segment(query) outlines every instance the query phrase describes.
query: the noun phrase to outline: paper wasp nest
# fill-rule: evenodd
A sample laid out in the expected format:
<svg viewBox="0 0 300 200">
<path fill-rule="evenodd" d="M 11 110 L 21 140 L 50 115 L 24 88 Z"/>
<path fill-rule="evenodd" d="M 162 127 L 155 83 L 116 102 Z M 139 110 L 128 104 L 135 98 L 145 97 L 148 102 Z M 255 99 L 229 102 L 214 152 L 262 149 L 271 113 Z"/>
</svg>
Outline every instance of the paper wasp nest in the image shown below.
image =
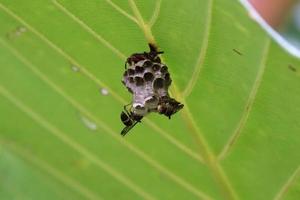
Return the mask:
<svg viewBox="0 0 300 200">
<path fill-rule="evenodd" d="M 158 105 L 159 97 L 168 96 L 168 87 L 170 86 L 171 80 L 166 66 L 160 63 L 154 63 L 148 60 L 143 60 L 129 67 L 125 74 L 123 81 L 124 81 L 125 85 L 132 94 L 133 92 L 133 107 L 142 106 L 140 107 L 145 107 L 146 111 L 156 111 Z"/>
<path fill-rule="evenodd" d="M 154 45 L 149 44 L 150 52 L 138 53 L 132 54 L 126 61 L 125 66 L 125 70 L 122 81 L 130 93 L 132 93 L 132 103 L 129 110 L 125 104 L 124 111 L 122 111 L 120 116 L 122 121 L 125 126 L 121 132 L 121 135 L 126 135 L 137 123 L 141 121 L 144 116 L 151 112 L 157 112 L 170 118 L 174 113 L 183 108 L 183 104 L 178 102 L 169 96 L 168 89 L 172 81 L 166 65 L 162 63 L 159 54 L 164 53 L 158 51 Z"/>
</svg>

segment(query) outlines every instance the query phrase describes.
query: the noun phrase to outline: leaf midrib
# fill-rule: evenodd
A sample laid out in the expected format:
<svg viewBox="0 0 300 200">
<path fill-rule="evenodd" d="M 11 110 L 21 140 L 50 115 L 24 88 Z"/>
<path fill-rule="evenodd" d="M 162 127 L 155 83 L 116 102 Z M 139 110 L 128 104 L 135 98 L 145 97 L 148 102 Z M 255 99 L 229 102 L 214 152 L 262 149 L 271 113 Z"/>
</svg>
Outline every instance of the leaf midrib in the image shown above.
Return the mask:
<svg viewBox="0 0 300 200">
<path fill-rule="evenodd" d="M 210 170 L 212 174 L 215 178 L 225 199 L 238 199 L 236 193 L 217 160 L 215 155 L 211 150 L 203 134 L 199 130 L 199 128 L 195 122 L 193 117 L 189 109 L 184 97 L 178 89 L 177 85 L 175 81 L 172 82 L 173 86 L 171 87 L 171 91 L 176 98 L 186 106 L 181 112 L 186 126 L 190 128 L 192 136 L 196 139 L 197 143 L 199 146 L 200 154 L 207 166 Z M 130 6 L 135 16 L 139 23 L 139 26 L 142 30 L 148 43 L 152 43 L 156 44 L 155 39 L 152 33 L 151 27 L 147 24 L 146 24 L 135 3 L 134 0 L 129 0 Z"/>
</svg>

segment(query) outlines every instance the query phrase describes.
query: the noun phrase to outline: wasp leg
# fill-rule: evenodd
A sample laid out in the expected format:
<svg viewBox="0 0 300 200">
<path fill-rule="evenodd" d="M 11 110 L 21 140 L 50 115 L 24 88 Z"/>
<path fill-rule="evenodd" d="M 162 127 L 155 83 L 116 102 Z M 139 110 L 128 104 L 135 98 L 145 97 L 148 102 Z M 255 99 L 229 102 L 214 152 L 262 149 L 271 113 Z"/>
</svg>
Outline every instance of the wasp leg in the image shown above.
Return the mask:
<svg viewBox="0 0 300 200">
<path fill-rule="evenodd" d="M 127 115 L 130 116 L 130 113 L 128 109 L 126 108 L 132 104 L 133 103 L 129 103 L 129 104 L 123 106 L 123 108 Z"/>
</svg>

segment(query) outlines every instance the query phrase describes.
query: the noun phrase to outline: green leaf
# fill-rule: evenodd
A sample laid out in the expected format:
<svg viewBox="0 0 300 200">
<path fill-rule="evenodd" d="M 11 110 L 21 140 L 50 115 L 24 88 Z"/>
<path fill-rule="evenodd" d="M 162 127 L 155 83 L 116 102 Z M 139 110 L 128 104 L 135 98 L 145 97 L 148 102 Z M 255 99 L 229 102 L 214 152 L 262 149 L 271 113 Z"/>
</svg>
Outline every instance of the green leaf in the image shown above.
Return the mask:
<svg viewBox="0 0 300 200">
<path fill-rule="evenodd" d="M 74 0 L 48 0 L 32 1 L 0 0 L 0 123 L 1 152 L 0 157 L 0 199 L 7 199 L 247 199 L 300 199 L 300 158 L 299 154 L 300 134 L 300 61 L 283 51 L 249 16 L 237 1 L 190 0 L 125 1 L 97 0 L 84 1 Z M 124 138 L 119 135 L 123 127 L 119 117 L 124 105 L 131 101 L 131 96 L 120 82 L 124 69 L 125 58 L 133 53 L 147 51 L 147 42 L 155 42 L 164 53 L 163 60 L 168 66 L 173 80 L 171 94 L 186 106 L 170 120 L 157 114 L 150 114 Z"/>
</svg>

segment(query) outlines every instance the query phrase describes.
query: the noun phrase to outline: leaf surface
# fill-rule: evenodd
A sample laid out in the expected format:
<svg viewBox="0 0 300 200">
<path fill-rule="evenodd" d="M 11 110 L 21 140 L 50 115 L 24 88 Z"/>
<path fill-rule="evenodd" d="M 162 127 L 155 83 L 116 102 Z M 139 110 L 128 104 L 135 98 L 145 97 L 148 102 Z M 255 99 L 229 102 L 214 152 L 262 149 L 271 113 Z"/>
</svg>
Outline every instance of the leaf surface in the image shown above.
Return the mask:
<svg viewBox="0 0 300 200">
<path fill-rule="evenodd" d="M 134 1 L 89 0 L 84 2 L 77 0 L 47 0 L 34 1 L 0 0 L 0 121 L 0 135 L 1 147 L 0 168 L 5 174 L 0 176 L 0 199 L 22 198 L 27 199 L 121 199 L 299 199 L 299 186 L 300 106 L 300 60 L 285 53 L 248 15 L 237 1 L 182 1 L 178 0 Z M 131 97 L 120 81 L 123 73 L 125 60 L 131 53 L 148 51 L 147 42 L 154 42 L 164 51 L 163 60 L 168 66 L 173 80 L 171 91 L 173 96 L 185 104 L 185 108 L 170 120 L 156 114 L 151 114 L 124 138 L 119 135 L 123 127 L 119 117 L 122 107 L 131 101 Z"/>
</svg>

